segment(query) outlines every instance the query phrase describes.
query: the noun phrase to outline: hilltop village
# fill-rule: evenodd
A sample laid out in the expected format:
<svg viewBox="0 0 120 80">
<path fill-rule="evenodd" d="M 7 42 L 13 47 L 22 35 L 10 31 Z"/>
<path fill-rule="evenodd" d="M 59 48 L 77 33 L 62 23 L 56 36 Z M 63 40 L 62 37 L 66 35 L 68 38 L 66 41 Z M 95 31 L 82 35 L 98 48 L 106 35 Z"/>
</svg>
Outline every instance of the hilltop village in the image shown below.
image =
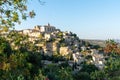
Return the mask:
<svg viewBox="0 0 120 80">
<path fill-rule="evenodd" d="M 0 56 L 2 61 L 0 64 L 0 69 L 4 71 L 5 71 L 6 74 L 1 74 L 7 76 L 7 77 L 2 76 L 3 80 L 7 80 L 5 79 L 9 77 L 11 78 L 11 74 L 17 75 L 12 77 L 16 80 L 16 77 L 19 78 L 19 74 L 21 75 L 22 73 L 24 79 L 22 80 L 38 80 L 42 78 L 44 78 L 43 80 L 94 80 L 98 80 L 96 79 L 103 80 L 110 80 L 106 78 L 112 77 L 111 76 L 111 74 L 114 75 L 113 71 L 116 73 L 116 70 L 119 69 L 119 64 L 120 66 L 119 59 L 120 49 L 117 43 L 112 40 L 106 41 L 106 43 L 99 40 L 90 40 L 80 39 L 75 33 L 68 31 L 63 31 L 53 26 L 52 26 L 48 23 L 49 24 L 43 26 L 39 25 L 33 27 L 33 29 L 14 30 L 14 29 L 7 32 L 2 32 L 0 35 Z M 114 80 L 119 80 L 117 79 L 111 79 Z M 116 74 L 115 74 L 116 77 L 118 75 Z M 18 73 L 15 72 L 18 71 Z M 11 73 L 10 74 L 10 75 L 7 74 Z"/>
<path fill-rule="evenodd" d="M 119 34 L 120 36 L 119 27 L 119 13 L 120 15 L 119 6 L 120 0 L 115 1 L 111 0 L 68 0 L 53 0 L 0 0 L 0 80 L 120 80 L 120 39 Z M 52 21 L 54 24 L 59 23 L 64 23 L 58 26 L 66 24 L 66 26 L 61 26 L 61 28 L 58 27 L 49 23 L 41 25 L 41 21 L 44 22 L 48 21 Z M 65 28 L 69 28 L 66 32 Z M 69 32 L 68 30 L 75 28 Z M 38 23 L 38 25 L 34 24 Z M 71 31 L 77 32 L 75 33 Z"/>
<path fill-rule="evenodd" d="M 91 45 L 90 43 L 83 41 L 85 40 L 80 40 L 78 36 L 74 33 L 66 31 L 64 32 L 59 29 L 56 29 L 56 27 L 52 26 L 48 23 L 48 25 L 40 26 L 38 25 L 33 28 L 34 29 L 28 29 L 16 31 L 23 35 L 27 35 L 28 36 L 28 40 L 36 46 L 38 47 L 37 52 L 40 52 L 42 55 L 50 57 L 54 55 L 59 55 L 63 57 L 68 60 L 69 65 L 71 66 L 75 65 L 73 64 L 75 63 L 79 64 L 85 61 L 89 62 L 87 63 L 92 63 L 96 65 L 99 69 L 102 69 L 104 66 L 104 62 L 105 62 L 101 47 L 97 45 Z M 53 61 L 49 60 L 43 60 L 43 62 L 45 65 L 50 64 L 52 64 Z M 80 70 L 82 66 L 78 65 L 76 66 L 76 70 Z M 13 43 L 11 43 L 13 47 L 14 46 L 17 50 L 18 47 L 13 45 L 15 44 Z M 58 64 L 60 64 L 64 62 L 65 61 L 58 61 Z"/>
</svg>

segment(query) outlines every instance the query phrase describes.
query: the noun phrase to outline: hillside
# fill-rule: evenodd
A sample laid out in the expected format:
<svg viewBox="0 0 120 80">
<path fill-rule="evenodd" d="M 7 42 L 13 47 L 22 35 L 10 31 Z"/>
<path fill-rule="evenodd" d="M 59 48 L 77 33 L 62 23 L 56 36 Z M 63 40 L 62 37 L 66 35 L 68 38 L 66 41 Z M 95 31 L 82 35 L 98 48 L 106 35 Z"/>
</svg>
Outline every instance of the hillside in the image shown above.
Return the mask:
<svg viewBox="0 0 120 80">
<path fill-rule="evenodd" d="M 93 45 L 98 45 L 102 47 L 105 47 L 105 40 L 96 40 L 86 39 L 82 39 L 87 42 L 88 42 Z"/>
</svg>

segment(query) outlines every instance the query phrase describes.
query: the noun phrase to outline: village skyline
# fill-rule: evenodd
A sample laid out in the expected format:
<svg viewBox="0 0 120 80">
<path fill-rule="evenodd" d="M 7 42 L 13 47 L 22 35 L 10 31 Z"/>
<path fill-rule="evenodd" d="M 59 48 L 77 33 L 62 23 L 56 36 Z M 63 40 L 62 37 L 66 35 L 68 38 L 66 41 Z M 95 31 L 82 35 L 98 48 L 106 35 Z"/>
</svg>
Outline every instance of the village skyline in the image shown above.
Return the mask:
<svg viewBox="0 0 120 80">
<path fill-rule="evenodd" d="M 39 25 L 44 25 L 48 23 L 64 31 L 71 31 L 75 33 L 82 39 L 119 39 L 120 35 L 120 30 L 119 32 L 120 26 L 119 22 L 120 16 L 120 12 L 119 8 L 120 8 L 119 2 L 120 2 L 119 0 L 114 1 L 112 0 L 76 0 L 77 1 L 69 0 L 71 1 L 65 0 L 61 0 L 57 1 L 53 0 L 52 1 L 46 0 L 44 0 L 45 4 L 41 5 L 37 0 L 33 2 L 31 1 L 27 4 L 28 6 L 28 10 L 34 9 L 33 10 L 37 13 L 36 14 L 35 18 L 31 19 L 27 19 L 26 21 L 22 21 L 21 25 L 16 25 L 15 28 L 19 30 L 22 29 L 32 29 L 34 26 Z"/>
</svg>

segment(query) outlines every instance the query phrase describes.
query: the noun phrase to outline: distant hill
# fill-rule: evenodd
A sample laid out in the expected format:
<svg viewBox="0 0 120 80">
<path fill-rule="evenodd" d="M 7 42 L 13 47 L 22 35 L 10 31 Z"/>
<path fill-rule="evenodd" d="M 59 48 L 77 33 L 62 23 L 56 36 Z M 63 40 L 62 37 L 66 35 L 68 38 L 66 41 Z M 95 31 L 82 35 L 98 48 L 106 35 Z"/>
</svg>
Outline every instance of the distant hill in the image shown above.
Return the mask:
<svg viewBox="0 0 120 80">
<path fill-rule="evenodd" d="M 81 39 L 83 40 L 90 43 L 90 44 L 95 45 L 100 45 L 101 47 L 105 47 L 105 40 L 97 40 L 85 39 Z M 120 39 L 115 39 L 114 41 L 118 43 L 119 47 L 120 45 Z"/>
<path fill-rule="evenodd" d="M 101 47 L 105 47 L 105 40 L 94 40 L 86 39 L 82 39 L 87 42 L 88 42 L 93 45 L 100 45 Z"/>
</svg>

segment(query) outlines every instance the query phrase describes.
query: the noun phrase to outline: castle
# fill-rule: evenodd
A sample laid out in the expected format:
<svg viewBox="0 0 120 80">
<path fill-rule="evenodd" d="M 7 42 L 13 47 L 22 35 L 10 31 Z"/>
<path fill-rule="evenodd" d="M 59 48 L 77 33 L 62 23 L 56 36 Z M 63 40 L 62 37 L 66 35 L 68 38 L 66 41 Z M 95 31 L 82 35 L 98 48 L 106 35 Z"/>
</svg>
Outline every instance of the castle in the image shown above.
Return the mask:
<svg viewBox="0 0 120 80">
<path fill-rule="evenodd" d="M 34 29 L 39 31 L 42 32 L 49 33 L 55 31 L 57 29 L 53 26 L 51 26 L 48 22 L 48 25 L 40 26 L 38 25 L 34 27 Z"/>
</svg>

